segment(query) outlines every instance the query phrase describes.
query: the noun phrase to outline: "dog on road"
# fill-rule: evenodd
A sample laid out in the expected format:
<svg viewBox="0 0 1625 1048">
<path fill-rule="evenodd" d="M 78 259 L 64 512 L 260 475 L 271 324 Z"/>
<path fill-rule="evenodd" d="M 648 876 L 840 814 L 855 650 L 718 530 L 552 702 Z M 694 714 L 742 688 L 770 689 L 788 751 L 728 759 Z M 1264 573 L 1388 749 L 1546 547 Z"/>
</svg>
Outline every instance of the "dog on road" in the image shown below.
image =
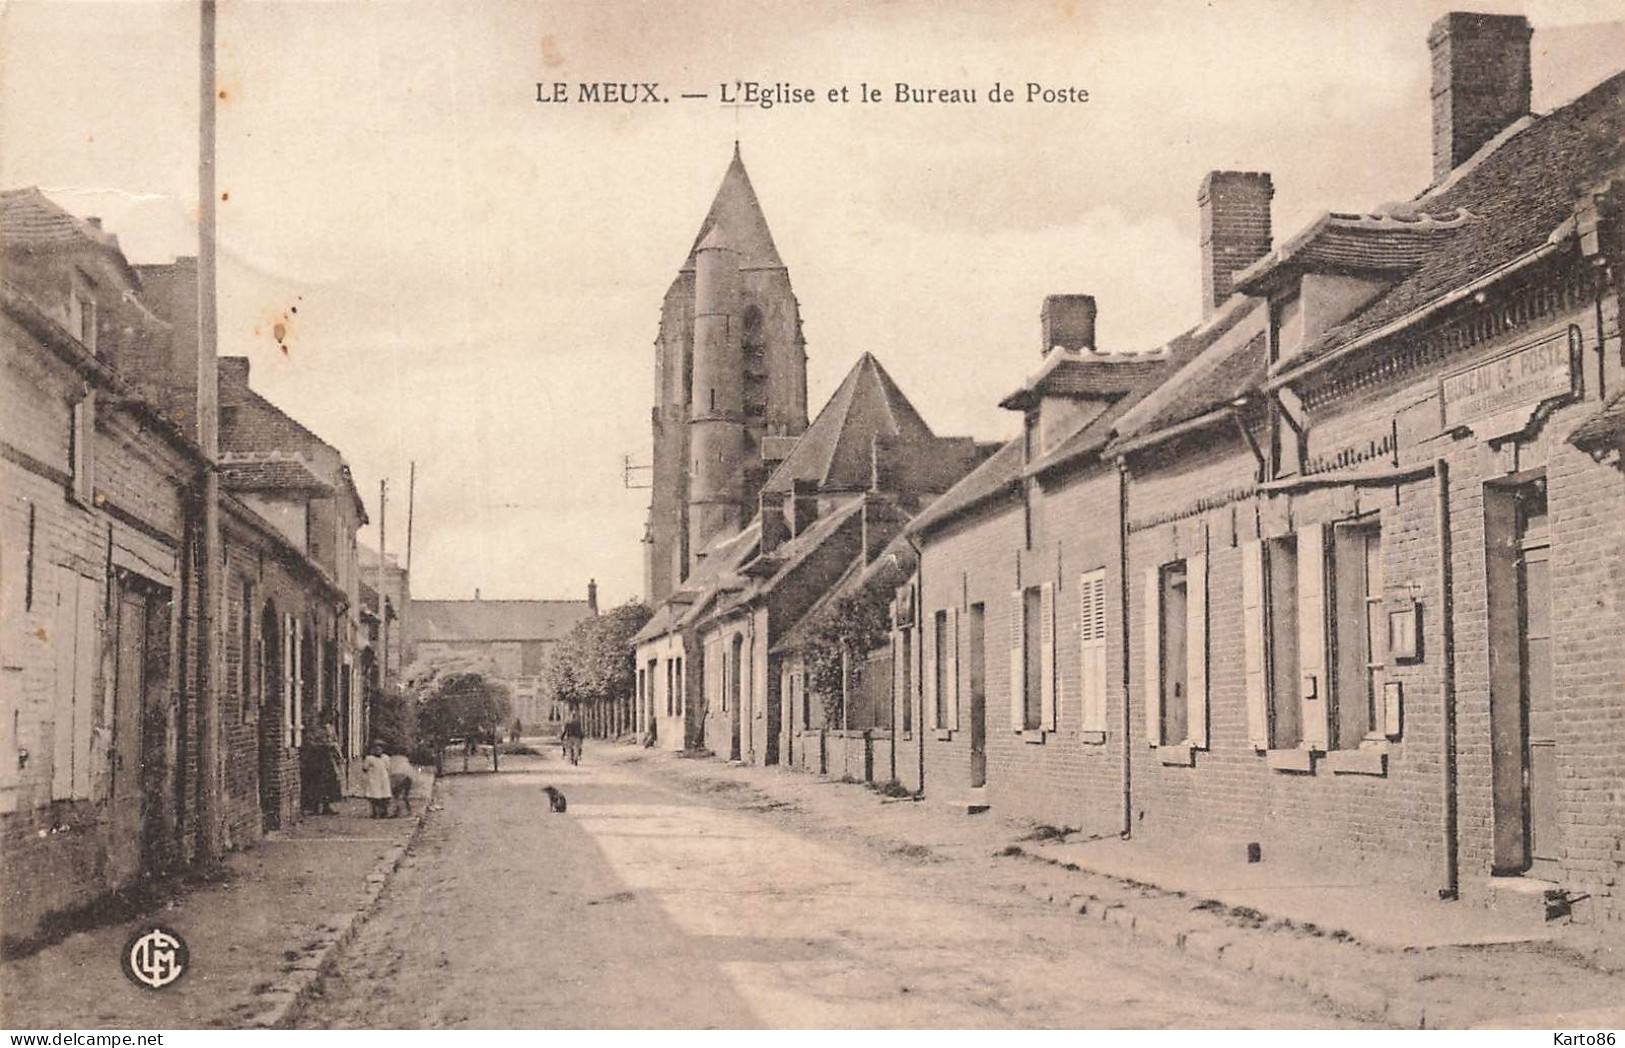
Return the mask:
<svg viewBox="0 0 1625 1048">
<path fill-rule="evenodd" d="M 552 813 L 565 813 L 567 809 L 567 803 L 565 795 L 554 786 L 549 785 L 544 788 L 543 792 L 548 796 L 550 806 Z"/>
</svg>

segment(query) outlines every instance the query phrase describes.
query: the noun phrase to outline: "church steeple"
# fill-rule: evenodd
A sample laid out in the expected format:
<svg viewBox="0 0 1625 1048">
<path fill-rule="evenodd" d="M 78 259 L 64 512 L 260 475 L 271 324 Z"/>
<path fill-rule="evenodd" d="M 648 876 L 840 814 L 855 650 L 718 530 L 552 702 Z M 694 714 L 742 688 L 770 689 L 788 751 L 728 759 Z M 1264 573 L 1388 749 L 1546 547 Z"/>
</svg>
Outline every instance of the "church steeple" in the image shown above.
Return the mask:
<svg viewBox="0 0 1625 1048">
<path fill-rule="evenodd" d="M 653 487 L 646 545 L 646 595 L 652 603 L 664 600 L 692 569 L 711 540 L 732 533 L 752 516 L 763 481 L 807 426 L 806 361 L 798 303 L 736 141 L 731 160 L 685 260 L 666 295 L 656 347 L 656 402 L 653 414 Z"/>
<path fill-rule="evenodd" d="M 694 270 L 700 243 L 714 230 L 720 228 L 725 241 L 739 256 L 741 269 L 766 268 L 784 268 L 741 155 L 737 140 L 732 159 L 682 268 L 685 272 Z"/>
</svg>

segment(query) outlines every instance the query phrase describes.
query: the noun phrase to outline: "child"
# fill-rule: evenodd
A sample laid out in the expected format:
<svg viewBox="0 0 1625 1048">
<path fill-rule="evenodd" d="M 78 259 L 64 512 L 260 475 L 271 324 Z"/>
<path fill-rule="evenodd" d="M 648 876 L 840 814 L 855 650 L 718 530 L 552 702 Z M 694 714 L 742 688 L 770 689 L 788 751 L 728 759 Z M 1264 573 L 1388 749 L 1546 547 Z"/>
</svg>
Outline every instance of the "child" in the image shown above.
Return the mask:
<svg viewBox="0 0 1625 1048">
<path fill-rule="evenodd" d="M 390 815 L 396 818 L 401 812 L 402 805 L 407 813 L 412 813 L 411 797 L 414 782 L 412 765 L 405 755 L 397 753 L 389 757 L 390 780 L 392 799 Z"/>
<path fill-rule="evenodd" d="M 371 805 L 371 817 L 376 819 L 388 816 L 392 796 L 389 763 L 382 743 L 374 743 L 368 756 L 363 762 L 364 793 Z"/>
</svg>

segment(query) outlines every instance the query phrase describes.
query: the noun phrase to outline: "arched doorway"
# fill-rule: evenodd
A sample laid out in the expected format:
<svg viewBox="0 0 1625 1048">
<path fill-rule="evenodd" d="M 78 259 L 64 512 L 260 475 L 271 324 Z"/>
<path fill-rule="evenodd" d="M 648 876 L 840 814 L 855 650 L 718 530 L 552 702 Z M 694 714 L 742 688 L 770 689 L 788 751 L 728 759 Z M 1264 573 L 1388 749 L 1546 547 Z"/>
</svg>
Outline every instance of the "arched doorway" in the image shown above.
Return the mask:
<svg viewBox="0 0 1625 1048">
<path fill-rule="evenodd" d="M 728 686 L 730 690 L 729 696 L 731 708 L 731 729 L 730 760 L 741 760 L 741 737 L 742 717 L 741 706 L 742 690 L 741 685 L 742 667 L 743 638 L 736 634 L 733 639 L 728 666 L 729 672 Z"/>
<path fill-rule="evenodd" d="M 282 655 L 284 647 L 278 616 L 274 604 L 267 602 L 263 610 L 261 620 L 258 674 L 262 699 L 258 735 L 258 793 L 263 829 L 271 830 L 280 827 L 280 747 L 284 716 Z"/>
</svg>

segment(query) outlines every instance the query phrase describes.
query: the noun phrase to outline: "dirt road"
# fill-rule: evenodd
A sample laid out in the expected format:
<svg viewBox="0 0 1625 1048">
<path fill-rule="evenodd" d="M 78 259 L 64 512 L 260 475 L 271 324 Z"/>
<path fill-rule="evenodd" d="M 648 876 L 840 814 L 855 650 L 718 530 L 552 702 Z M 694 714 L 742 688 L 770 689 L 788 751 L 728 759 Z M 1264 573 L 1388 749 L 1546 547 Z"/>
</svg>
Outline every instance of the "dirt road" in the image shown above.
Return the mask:
<svg viewBox="0 0 1625 1048">
<path fill-rule="evenodd" d="M 848 842 L 812 838 L 767 810 L 741 810 L 652 774 L 636 753 L 618 747 L 591 746 L 582 767 L 569 767 L 554 757 L 505 759 L 501 774 L 446 776 L 421 840 L 299 1024 L 303 1027 L 1202 1027 L 1347 1025 L 1292 991 L 1122 937 L 1122 932 L 980 884 L 953 865 L 903 853 L 890 857 Z M 566 791 L 569 812 L 551 815 L 540 790 L 549 783 Z"/>
</svg>

